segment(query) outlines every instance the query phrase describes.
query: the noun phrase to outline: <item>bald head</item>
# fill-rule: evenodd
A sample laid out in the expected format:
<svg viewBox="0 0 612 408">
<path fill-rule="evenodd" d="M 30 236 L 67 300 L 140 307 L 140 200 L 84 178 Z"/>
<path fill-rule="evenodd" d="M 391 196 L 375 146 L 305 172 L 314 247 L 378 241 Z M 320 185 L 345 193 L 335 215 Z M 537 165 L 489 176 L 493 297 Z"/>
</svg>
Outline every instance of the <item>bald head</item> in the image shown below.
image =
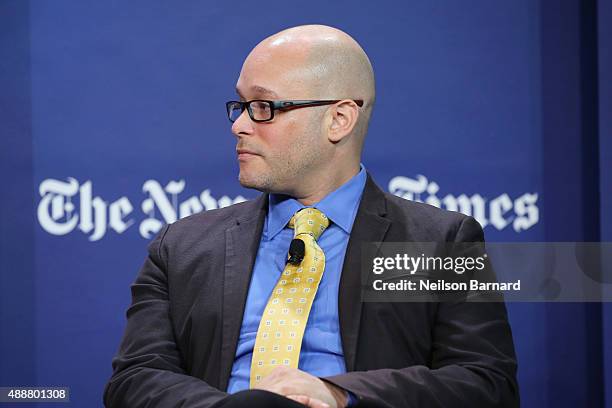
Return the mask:
<svg viewBox="0 0 612 408">
<path fill-rule="evenodd" d="M 281 70 L 285 80 L 306 90 L 308 94 L 300 97 L 314 99 L 361 99 L 365 103 L 361 110 L 363 114 L 354 130 L 365 133 L 375 98 L 375 84 L 372 66 L 362 47 L 350 36 L 339 29 L 322 25 L 305 25 L 286 29 L 263 40 L 253 49 L 245 61 L 245 65 L 249 63 L 264 63 L 273 60 L 277 63 L 282 60 Z M 279 74 L 278 79 L 282 80 Z"/>
<path fill-rule="evenodd" d="M 375 94 L 373 70 L 370 61 L 362 48 L 354 39 L 344 32 L 332 27 L 320 25 L 308 25 L 290 28 L 280 32 L 262 41 L 253 51 L 254 52 L 262 48 L 273 52 L 277 50 L 287 55 L 296 57 L 302 65 L 303 69 L 300 73 L 304 74 L 304 78 L 308 80 L 321 98 L 334 97 L 349 97 L 355 99 L 362 99 L 371 105 Z"/>
</svg>

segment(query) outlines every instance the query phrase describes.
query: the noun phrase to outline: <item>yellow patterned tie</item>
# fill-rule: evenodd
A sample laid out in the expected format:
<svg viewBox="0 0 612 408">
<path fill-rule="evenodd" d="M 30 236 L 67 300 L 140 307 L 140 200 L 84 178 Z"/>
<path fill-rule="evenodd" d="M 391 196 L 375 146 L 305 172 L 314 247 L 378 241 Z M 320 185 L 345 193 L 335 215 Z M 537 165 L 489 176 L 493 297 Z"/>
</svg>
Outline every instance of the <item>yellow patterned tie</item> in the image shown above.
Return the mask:
<svg viewBox="0 0 612 408">
<path fill-rule="evenodd" d="M 314 299 L 325 268 L 325 255 L 316 241 L 329 224 L 328 218 L 320 211 L 314 208 L 305 208 L 295 213 L 289 223 L 289 227 L 294 229 L 294 239 L 301 240 L 305 244 L 304 257 L 298 264 L 287 263 L 267 303 L 258 328 L 252 359 L 250 379 L 250 387 L 252 388 L 276 367 L 281 366 L 297 368 L 305 328 L 312 305 Z"/>
</svg>

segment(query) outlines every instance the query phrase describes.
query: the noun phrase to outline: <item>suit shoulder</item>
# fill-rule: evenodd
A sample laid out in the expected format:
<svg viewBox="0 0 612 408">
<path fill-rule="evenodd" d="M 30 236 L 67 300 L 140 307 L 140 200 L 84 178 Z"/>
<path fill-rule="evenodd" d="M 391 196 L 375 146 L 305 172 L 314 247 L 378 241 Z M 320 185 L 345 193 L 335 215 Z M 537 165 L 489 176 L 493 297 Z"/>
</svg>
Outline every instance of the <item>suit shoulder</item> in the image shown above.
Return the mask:
<svg viewBox="0 0 612 408">
<path fill-rule="evenodd" d="M 386 192 L 384 192 L 387 203 L 387 209 L 389 216 L 393 219 L 405 224 L 408 228 L 433 241 L 435 240 L 454 241 L 460 228 L 464 225 L 471 229 L 482 231 L 479 223 L 472 217 L 459 212 L 442 209 L 429 204 L 408 200 Z"/>
<path fill-rule="evenodd" d="M 173 225 L 187 224 L 191 223 L 212 222 L 218 222 L 230 218 L 240 217 L 253 211 L 256 209 L 258 199 L 249 200 L 233 204 L 226 207 L 208 210 L 203 211 L 186 217 L 176 221 Z"/>
<path fill-rule="evenodd" d="M 236 220 L 257 216 L 262 204 L 259 198 L 253 200 L 249 200 L 221 208 L 203 211 L 178 220 L 170 225 L 168 229 L 168 235 L 176 237 L 177 234 L 183 237 L 187 235 L 214 234 L 219 232 L 223 232 L 228 228 L 236 224 Z"/>
</svg>

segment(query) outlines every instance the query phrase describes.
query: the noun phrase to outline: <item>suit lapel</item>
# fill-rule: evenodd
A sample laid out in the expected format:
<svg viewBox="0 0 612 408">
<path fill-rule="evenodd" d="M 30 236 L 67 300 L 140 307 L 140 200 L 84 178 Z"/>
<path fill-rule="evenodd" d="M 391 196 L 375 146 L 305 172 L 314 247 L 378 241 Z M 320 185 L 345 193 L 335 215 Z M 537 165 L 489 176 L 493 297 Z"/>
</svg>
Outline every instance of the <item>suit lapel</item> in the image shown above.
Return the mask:
<svg viewBox="0 0 612 408">
<path fill-rule="evenodd" d="M 340 329 L 347 372 L 355 369 L 355 363 L 362 308 L 361 295 L 361 247 L 364 242 L 382 242 L 391 223 L 388 219 L 384 218 L 386 211 L 386 201 L 383 193 L 368 174 L 366 183 L 360 204 L 349 240 L 341 277 L 338 301 Z"/>
<path fill-rule="evenodd" d="M 221 364 L 219 389 L 226 390 L 234 360 L 251 276 L 260 241 L 268 203 L 267 194 L 262 194 L 243 212 L 244 216 L 235 219 L 235 225 L 227 230 L 225 236 L 225 267 L 223 289 L 223 327 L 220 366 Z"/>
</svg>

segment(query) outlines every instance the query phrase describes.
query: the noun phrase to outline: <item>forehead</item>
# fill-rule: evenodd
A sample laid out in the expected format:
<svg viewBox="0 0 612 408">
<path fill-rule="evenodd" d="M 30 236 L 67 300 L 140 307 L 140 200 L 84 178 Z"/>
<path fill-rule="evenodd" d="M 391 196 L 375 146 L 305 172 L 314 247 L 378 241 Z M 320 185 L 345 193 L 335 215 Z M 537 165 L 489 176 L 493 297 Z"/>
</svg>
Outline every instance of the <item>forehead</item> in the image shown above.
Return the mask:
<svg viewBox="0 0 612 408">
<path fill-rule="evenodd" d="M 263 86 L 257 85 L 245 86 L 247 85 L 240 86 L 240 81 L 236 88 L 236 93 L 241 96 L 255 95 L 259 98 L 270 99 L 274 99 L 279 98 L 279 94 L 272 89 L 269 89 Z"/>
<path fill-rule="evenodd" d="M 293 94 L 304 95 L 304 91 L 311 85 L 310 78 L 311 74 L 307 62 L 307 54 L 304 47 L 289 47 L 285 44 L 268 46 L 259 46 L 254 49 L 245 60 L 236 85 L 236 89 L 239 95 L 246 97 L 276 98 L 283 97 L 289 97 Z"/>
</svg>

